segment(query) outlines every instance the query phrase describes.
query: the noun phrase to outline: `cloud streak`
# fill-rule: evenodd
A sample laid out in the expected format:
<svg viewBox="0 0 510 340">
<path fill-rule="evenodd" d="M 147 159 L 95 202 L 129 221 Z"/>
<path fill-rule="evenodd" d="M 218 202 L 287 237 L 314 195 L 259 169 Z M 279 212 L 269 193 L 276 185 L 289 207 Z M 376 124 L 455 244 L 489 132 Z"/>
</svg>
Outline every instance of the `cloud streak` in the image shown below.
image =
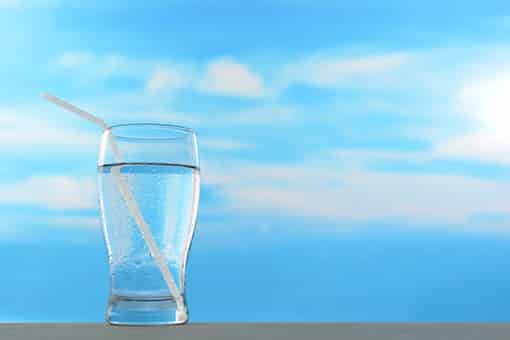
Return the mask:
<svg viewBox="0 0 510 340">
<path fill-rule="evenodd" d="M 97 199 L 96 183 L 95 179 L 89 178 L 80 178 L 65 176 L 35 176 L 22 181 L 0 184 L 0 203 L 5 204 L 17 204 L 40 207 L 57 210 L 78 209 L 86 209 L 95 208 Z"/>
<path fill-rule="evenodd" d="M 230 164 L 229 168 L 216 165 L 204 167 L 204 183 L 212 185 L 226 198 L 228 208 L 243 212 L 261 212 L 314 218 L 326 220 L 342 220 L 365 221 L 391 219 L 402 219 L 412 224 L 431 223 L 466 223 L 474 216 L 489 213 L 510 214 L 510 208 L 506 202 L 505 196 L 510 187 L 510 181 L 498 181 L 461 176 L 436 175 L 396 174 L 364 170 L 337 160 L 315 162 L 306 162 L 292 166 L 249 164 Z"/>
<path fill-rule="evenodd" d="M 95 134 L 87 132 L 70 127 L 65 127 L 50 121 L 35 117 L 26 111 L 15 108 L 5 108 L 0 108 L 0 123 L 3 127 L 0 133 L 0 142 L 3 146 L 3 152 L 8 153 L 30 150 L 33 151 L 44 149 L 77 151 L 96 147 L 99 141 L 99 133 Z"/>
<path fill-rule="evenodd" d="M 320 55 L 307 57 L 289 64 L 284 69 L 283 75 L 284 83 L 288 86 L 295 84 L 302 84 L 323 87 L 346 87 L 359 86 L 366 87 L 381 86 L 393 81 L 395 81 L 393 72 L 409 63 L 412 56 L 408 53 L 390 53 L 369 56 L 353 57 L 349 57 L 330 55 Z"/>
<path fill-rule="evenodd" d="M 52 5 L 58 2 L 58 0 L 0 0 L 0 8 L 10 9 L 15 8 L 25 8 L 42 7 Z"/>
<path fill-rule="evenodd" d="M 220 138 L 206 138 L 200 140 L 200 148 L 209 149 L 209 150 L 226 151 L 242 150 L 251 149 L 255 147 L 254 145 L 242 142 L 237 140 Z"/>
<path fill-rule="evenodd" d="M 56 64 L 61 67 L 71 69 L 85 66 L 91 64 L 95 58 L 92 54 L 81 52 L 67 52 L 57 57 Z"/>
</svg>

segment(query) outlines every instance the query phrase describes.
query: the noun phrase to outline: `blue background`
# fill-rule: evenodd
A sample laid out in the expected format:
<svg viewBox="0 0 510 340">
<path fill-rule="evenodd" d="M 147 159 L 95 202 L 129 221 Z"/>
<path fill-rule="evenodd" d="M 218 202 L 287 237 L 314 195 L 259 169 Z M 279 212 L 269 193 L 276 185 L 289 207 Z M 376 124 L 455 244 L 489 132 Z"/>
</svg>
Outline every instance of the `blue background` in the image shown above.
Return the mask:
<svg viewBox="0 0 510 340">
<path fill-rule="evenodd" d="M 0 169 L 0 252 L 3 268 L 0 284 L 0 321 L 77 322 L 103 321 L 108 295 L 108 264 L 98 219 L 96 168 L 100 132 L 96 127 L 45 102 L 38 95 L 47 90 L 103 117 L 110 124 L 145 121 L 183 124 L 195 128 L 199 137 L 203 183 L 198 225 L 190 256 L 187 291 L 192 322 L 225 321 L 508 321 L 510 245 L 510 207 L 507 203 L 510 168 L 508 129 L 510 100 L 510 7 L 503 1 L 430 1 L 422 3 L 399 0 L 353 2 L 272 0 L 253 3 L 230 1 L 166 1 L 80 4 L 55 0 L 0 0 L 0 139 L 2 162 Z"/>
</svg>

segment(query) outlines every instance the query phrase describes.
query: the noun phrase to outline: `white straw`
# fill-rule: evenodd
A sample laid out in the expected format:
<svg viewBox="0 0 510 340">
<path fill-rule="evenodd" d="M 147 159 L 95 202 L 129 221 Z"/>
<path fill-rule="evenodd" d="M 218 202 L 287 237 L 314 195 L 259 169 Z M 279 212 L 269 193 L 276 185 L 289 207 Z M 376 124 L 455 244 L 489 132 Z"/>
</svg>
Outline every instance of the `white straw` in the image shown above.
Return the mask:
<svg viewBox="0 0 510 340">
<path fill-rule="evenodd" d="M 77 107 L 58 98 L 48 93 L 42 93 L 42 97 L 58 106 L 62 107 L 68 111 L 72 112 L 89 121 L 95 124 L 100 126 L 101 128 L 105 130 L 109 129 L 109 126 L 101 119 L 89 113 L 82 110 Z"/>
<path fill-rule="evenodd" d="M 149 226 L 146 222 L 138 206 L 136 199 L 128 187 L 120 172 L 120 168 L 112 168 L 112 174 L 121 194 L 137 225 L 149 249 L 151 254 L 159 268 L 170 292 L 176 301 L 178 314 L 184 312 L 184 303 L 173 278 L 157 245 L 152 234 Z M 100 118 L 80 109 L 75 106 L 47 93 L 43 93 L 42 97 L 58 106 L 76 114 L 85 119 L 99 126 L 104 130 L 109 130 L 109 126 Z M 122 156 L 119 148 L 110 130 L 108 136 L 112 147 L 116 161 L 122 164 Z"/>
</svg>

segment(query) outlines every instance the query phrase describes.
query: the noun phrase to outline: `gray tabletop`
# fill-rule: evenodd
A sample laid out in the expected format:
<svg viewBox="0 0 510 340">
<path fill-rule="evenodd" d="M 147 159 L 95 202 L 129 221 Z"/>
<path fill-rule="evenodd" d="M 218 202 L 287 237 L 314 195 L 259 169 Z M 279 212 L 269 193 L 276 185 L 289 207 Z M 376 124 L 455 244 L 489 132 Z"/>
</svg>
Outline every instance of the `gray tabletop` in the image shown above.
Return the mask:
<svg viewBox="0 0 510 340">
<path fill-rule="evenodd" d="M 124 340 L 133 339 L 151 340 L 156 339 L 219 339 L 223 340 L 236 339 L 305 339 L 320 340 L 324 339 L 361 340 L 383 340 L 387 339 L 398 340 L 404 339 L 457 340 L 482 339 L 486 340 L 499 339 L 510 339 L 510 324 L 349 324 L 345 323 L 341 324 L 234 324 L 189 324 L 184 326 L 132 327 L 114 327 L 103 324 L 82 324 L 6 324 L 0 325 L 0 339 L 49 339 L 53 340 L 66 339 L 120 339 Z"/>
</svg>

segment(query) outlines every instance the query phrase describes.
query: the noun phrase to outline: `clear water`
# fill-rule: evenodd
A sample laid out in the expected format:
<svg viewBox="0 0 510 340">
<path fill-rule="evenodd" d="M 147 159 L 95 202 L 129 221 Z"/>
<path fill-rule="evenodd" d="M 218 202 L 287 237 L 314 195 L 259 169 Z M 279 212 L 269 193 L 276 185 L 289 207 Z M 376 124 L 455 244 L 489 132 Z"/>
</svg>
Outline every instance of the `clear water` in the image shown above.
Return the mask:
<svg viewBox="0 0 510 340">
<path fill-rule="evenodd" d="M 99 171 L 100 199 L 103 226 L 108 252 L 111 275 L 111 293 L 115 296 L 136 299 L 170 298 L 171 295 L 157 265 L 151 256 L 148 248 L 118 188 L 111 169 L 119 168 L 122 178 L 136 199 L 139 208 L 152 233 L 155 240 L 165 259 L 178 288 L 184 294 L 184 274 L 187 256 L 195 224 L 198 204 L 200 175 L 197 168 L 181 165 L 145 163 L 124 163 L 100 166 Z"/>
</svg>

